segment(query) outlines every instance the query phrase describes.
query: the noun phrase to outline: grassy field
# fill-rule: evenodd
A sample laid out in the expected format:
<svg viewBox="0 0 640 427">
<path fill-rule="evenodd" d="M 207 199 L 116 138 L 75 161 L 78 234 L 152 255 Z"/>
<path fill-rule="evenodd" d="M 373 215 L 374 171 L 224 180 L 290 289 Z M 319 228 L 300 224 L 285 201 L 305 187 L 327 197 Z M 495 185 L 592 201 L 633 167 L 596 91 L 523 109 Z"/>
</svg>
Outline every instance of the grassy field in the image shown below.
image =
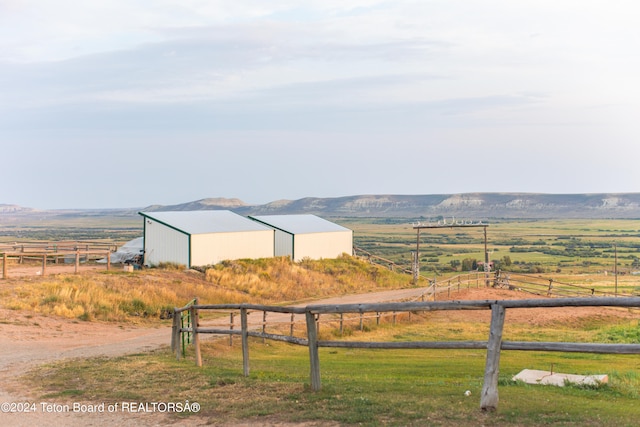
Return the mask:
<svg viewBox="0 0 640 427">
<path fill-rule="evenodd" d="M 345 425 L 490 425 L 635 426 L 640 415 L 640 376 L 637 356 L 623 356 L 507 351 L 501 356 L 500 403 L 497 413 L 482 413 L 479 406 L 486 352 L 478 350 L 369 350 L 320 349 L 323 390 L 316 393 L 309 391 L 308 349 L 275 342 L 251 341 L 251 375 L 242 377 L 242 355 L 238 342 L 230 348 L 226 339 L 204 344 L 204 368 L 195 368 L 192 354 L 177 362 L 167 349 L 117 358 L 76 360 L 41 367 L 25 376 L 38 398 L 59 401 L 117 402 L 122 401 L 196 401 L 203 407 L 199 415 L 215 422 L 270 423 L 321 422 Z M 175 268 L 146 270 L 129 273 L 118 271 L 6 280 L 1 284 L 2 307 L 80 319 L 122 322 L 166 322 L 157 317 L 169 307 L 181 306 L 196 295 L 205 303 L 244 302 L 281 304 L 341 294 L 411 286 L 409 276 L 347 257 L 332 261 L 293 263 L 283 259 L 227 262 L 199 274 Z M 487 233 L 491 260 L 510 261 L 511 270 L 607 290 L 613 286 L 614 242 L 618 252 L 620 289 L 637 291 L 640 285 L 634 274 L 640 242 L 640 221 L 508 221 L 491 223 Z M 598 316 L 571 322 L 537 322 L 533 320 L 507 324 L 505 339 L 593 342 L 640 342 L 639 322 Z M 460 273 L 464 259 L 483 260 L 482 229 L 460 232 L 450 229 L 424 233 L 421 243 L 422 275 L 443 278 Z M 368 326 L 363 333 L 352 329 L 346 339 L 389 340 L 457 339 L 486 340 L 488 324 L 462 317 L 456 320 L 414 316 L 411 324 Z M 355 245 L 384 258 L 407 264 L 415 247 L 415 232 L 405 220 L 343 219 L 335 221 L 354 230 Z M 609 384 L 597 387 L 542 387 L 513 382 L 510 378 L 524 368 L 547 370 L 553 365 L 555 371 L 585 374 L 609 374 Z M 110 239 L 90 219 L 85 235 Z"/>
<path fill-rule="evenodd" d="M 619 273 L 627 274 L 640 270 L 640 220 L 570 220 L 491 220 L 487 229 L 487 241 L 490 260 L 496 263 L 496 267 L 527 273 L 576 273 L 613 272 L 617 253 Z M 446 228 L 433 230 L 422 230 L 420 242 L 420 256 L 421 272 L 426 275 L 460 271 L 464 260 L 484 261 L 484 238 L 482 228 L 461 229 Z M 412 257 L 411 252 L 416 250 L 416 233 L 410 220 L 368 219 L 352 219 L 346 218 L 338 221 L 343 225 L 354 230 L 354 244 L 360 248 L 409 268 Z"/>
<path fill-rule="evenodd" d="M 617 253 L 619 273 L 624 274 L 640 271 L 640 220 L 595 220 L 577 219 L 555 220 L 521 220 L 491 219 L 487 230 L 488 250 L 494 266 L 526 273 L 578 273 L 613 272 Z M 0 223 L 0 243 L 30 240 L 105 240 L 121 244 L 142 234 L 141 220 L 137 215 L 103 216 L 87 214 L 83 216 L 30 216 L 28 220 L 17 219 Z M 401 218 L 329 218 L 333 221 L 354 230 L 354 245 L 379 257 L 386 258 L 407 269 L 411 270 L 412 252 L 416 250 L 416 232 L 412 227 L 419 219 Z M 430 276 L 462 271 L 465 260 L 484 262 L 483 230 L 479 228 L 463 229 L 445 228 L 436 230 L 422 230 L 420 242 L 420 265 L 422 274 Z"/>
<path fill-rule="evenodd" d="M 340 425 L 420 426 L 425 425 L 453 426 L 468 425 L 535 426 L 539 425 L 576 426 L 635 426 L 640 415 L 638 388 L 640 384 L 637 357 L 533 352 L 503 352 L 499 387 L 500 403 L 496 413 L 483 413 L 479 407 L 486 352 L 478 350 L 389 350 L 320 349 L 323 389 L 319 392 L 310 392 L 308 350 L 303 347 L 251 339 L 250 344 L 250 377 L 242 377 L 242 355 L 240 345 L 229 347 L 227 339 L 208 342 L 203 346 L 204 368 L 195 368 L 191 349 L 186 360 L 178 361 L 166 350 L 111 359 L 94 359 L 44 366 L 31 373 L 31 385 L 41 399 L 57 401 L 122 402 L 198 402 L 202 408 L 198 414 L 214 424 L 240 422 L 251 424 L 313 422 L 333 422 Z M 419 322 L 395 327 L 387 325 L 352 335 L 349 339 L 382 340 L 415 340 L 432 338 L 475 339 L 484 333 L 476 325 L 462 321 L 456 324 Z M 552 363 L 556 372 L 609 373 L 609 384 L 590 387 L 569 386 L 565 387 L 534 386 L 512 381 L 511 377 L 524 368 L 548 370 Z M 587 333 L 581 328 L 566 328 L 564 332 L 546 330 L 541 335 L 559 335 L 576 333 L 596 338 L 598 327 Z M 511 331 L 514 337 L 528 334 L 524 329 Z M 188 417 L 194 414 L 184 413 L 175 417 Z"/>
<path fill-rule="evenodd" d="M 293 262 L 285 258 L 228 261 L 209 268 L 203 273 L 168 265 L 164 268 L 147 269 L 130 273 L 119 271 L 95 271 L 77 275 L 71 274 L 8 279 L 0 282 L 0 306 L 14 310 L 27 310 L 44 314 L 84 320 L 128 321 L 155 321 L 163 313 L 175 307 L 181 307 L 197 296 L 202 303 L 259 303 L 282 304 L 345 294 L 351 294 L 381 289 L 395 289 L 410 286 L 410 278 L 406 275 L 390 271 L 383 267 L 366 263 L 349 256 L 332 260 Z"/>
<path fill-rule="evenodd" d="M 65 240 L 107 240 L 112 242 L 123 243 L 142 235 L 142 221 L 137 215 L 113 215 L 109 216 L 88 214 L 82 215 L 66 215 L 62 214 L 56 215 L 44 214 L 40 216 L 35 213 L 26 217 L 11 217 L 3 216 L 3 220 L 0 224 L 0 244 L 18 241 Z"/>
</svg>

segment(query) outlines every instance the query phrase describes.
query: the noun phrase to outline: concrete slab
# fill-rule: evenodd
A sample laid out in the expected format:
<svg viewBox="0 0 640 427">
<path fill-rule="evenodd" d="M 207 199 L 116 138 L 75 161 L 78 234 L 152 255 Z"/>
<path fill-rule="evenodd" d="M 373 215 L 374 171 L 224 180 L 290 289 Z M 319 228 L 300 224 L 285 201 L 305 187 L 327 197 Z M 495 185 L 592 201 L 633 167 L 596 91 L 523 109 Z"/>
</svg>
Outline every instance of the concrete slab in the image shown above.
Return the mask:
<svg viewBox="0 0 640 427">
<path fill-rule="evenodd" d="M 580 385 L 597 385 L 608 382 L 608 375 L 590 375 L 586 376 L 580 375 L 568 374 L 546 371 L 525 369 L 513 377 L 514 382 L 515 381 L 519 380 L 529 384 L 535 384 L 563 386 L 567 383 L 569 383 Z"/>
</svg>

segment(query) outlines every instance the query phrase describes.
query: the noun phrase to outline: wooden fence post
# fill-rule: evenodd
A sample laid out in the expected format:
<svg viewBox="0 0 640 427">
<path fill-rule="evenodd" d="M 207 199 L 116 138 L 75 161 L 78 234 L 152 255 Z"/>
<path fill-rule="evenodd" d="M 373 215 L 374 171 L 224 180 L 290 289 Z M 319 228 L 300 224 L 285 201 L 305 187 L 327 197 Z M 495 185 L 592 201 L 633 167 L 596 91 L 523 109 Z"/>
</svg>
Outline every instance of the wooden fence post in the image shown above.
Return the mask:
<svg viewBox="0 0 640 427">
<path fill-rule="evenodd" d="M 262 333 L 265 334 L 266 332 L 266 326 L 267 310 L 263 311 L 262 329 Z M 264 345 L 266 342 L 266 340 L 263 336 L 262 341 Z"/>
<path fill-rule="evenodd" d="M 46 267 L 47 255 L 45 254 L 43 255 L 42 270 L 42 275 L 43 277 L 46 273 Z"/>
<path fill-rule="evenodd" d="M 240 312 L 241 314 L 242 344 L 243 362 L 243 375 L 248 378 L 249 375 L 249 359 L 248 336 L 248 328 L 247 309 L 243 307 Z"/>
<path fill-rule="evenodd" d="M 79 259 L 80 257 L 79 252 L 80 251 L 76 250 L 75 255 L 75 268 L 74 273 L 78 274 L 79 264 Z"/>
<path fill-rule="evenodd" d="M 294 318 L 295 314 L 293 313 L 291 313 L 290 328 L 290 336 L 293 336 L 294 334 Z"/>
<path fill-rule="evenodd" d="M 196 366 L 201 367 L 202 365 L 202 359 L 199 341 L 199 335 L 198 331 L 199 321 L 199 316 L 198 309 L 195 307 L 198 303 L 197 297 L 194 301 L 194 304 L 190 307 L 191 313 L 191 324 L 193 340 L 195 351 Z"/>
<path fill-rule="evenodd" d="M 549 284 L 548 289 L 547 296 L 551 296 L 552 295 L 553 285 L 553 279 L 549 279 Z"/>
<path fill-rule="evenodd" d="M 481 394 L 481 409 L 484 411 L 496 411 L 499 399 L 498 394 L 498 383 L 500 355 L 502 341 L 502 337 L 506 310 L 502 305 L 495 304 L 491 306 L 492 313 L 489 338 L 487 346 L 487 355 L 483 386 Z"/>
<path fill-rule="evenodd" d="M 308 345 L 310 360 L 310 373 L 311 389 L 318 392 L 321 388 L 320 369 L 318 346 L 318 341 L 315 315 L 311 312 L 307 310 L 305 313 L 307 328 Z"/>
<path fill-rule="evenodd" d="M 180 360 L 181 354 L 180 341 L 181 333 L 180 329 L 181 329 L 180 321 L 181 311 L 180 313 L 174 308 L 173 316 L 172 321 L 172 332 L 171 345 L 171 349 L 175 354 L 177 360 Z"/>
<path fill-rule="evenodd" d="M 234 327 L 234 312 L 231 312 L 230 315 L 230 330 L 233 331 Z M 232 346 L 233 344 L 233 334 L 229 334 L 229 346 Z"/>
</svg>

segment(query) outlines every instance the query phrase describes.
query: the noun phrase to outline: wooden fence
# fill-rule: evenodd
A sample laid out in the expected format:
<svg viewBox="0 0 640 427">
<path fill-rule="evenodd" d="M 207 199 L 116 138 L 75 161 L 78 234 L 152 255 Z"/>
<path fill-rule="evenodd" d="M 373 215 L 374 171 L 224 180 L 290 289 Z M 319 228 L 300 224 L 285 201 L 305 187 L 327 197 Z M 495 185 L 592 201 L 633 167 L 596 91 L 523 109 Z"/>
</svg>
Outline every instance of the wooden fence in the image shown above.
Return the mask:
<svg viewBox="0 0 640 427">
<path fill-rule="evenodd" d="M 244 304 L 198 305 L 197 299 L 187 306 L 174 309 L 174 316 L 171 345 L 176 357 L 180 357 L 180 338 L 183 333 L 191 333 L 197 367 L 202 365 L 199 334 L 241 335 L 243 362 L 243 374 L 249 376 L 249 336 L 275 340 L 309 347 L 310 381 L 312 390 L 317 391 L 321 389 L 319 347 L 386 349 L 487 349 L 486 361 L 480 406 L 482 410 L 492 411 L 498 408 L 498 376 L 501 350 L 549 351 L 621 354 L 640 354 L 640 344 L 630 344 L 568 343 L 564 342 L 511 342 L 502 340 L 506 310 L 522 308 L 590 307 L 640 307 L 640 298 L 635 297 L 621 298 L 606 297 L 602 298 L 558 298 L 550 299 L 463 301 L 399 302 L 368 304 L 314 305 L 303 307 L 287 307 Z M 318 327 L 321 316 L 372 313 L 424 312 L 439 310 L 491 310 L 491 318 L 488 341 L 443 341 L 375 342 L 324 340 L 318 339 Z M 249 327 L 248 314 L 254 311 L 304 316 L 306 326 L 305 335 L 301 337 L 282 334 L 266 333 L 265 329 L 256 330 Z M 239 311 L 241 319 L 241 329 L 200 327 L 199 314 L 203 311 Z M 181 313 L 190 312 L 191 326 L 186 328 L 180 324 Z"/>
<path fill-rule="evenodd" d="M 614 297 L 621 296 L 625 297 L 638 296 L 634 294 L 619 292 L 611 289 L 605 290 L 591 286 L 567 283 L 548 277 L 499 270 L 489 273 L 475 271 L 464 273 L 438 281 L 430 280 L 429 285 L 421 300 L 436 300 L 445 294 L 450 297 L 452 293 L 471 288 L 490 287 L 522 291 L 530 294 L 551 297 L 569 298 L 574 297 Z"/>
<path fill-rule="evenodd" d="M 515 289 L 533 294 L 557 297 L 588 297 L 595 296 L 599 297 L 614 296 L 635 296 L 633 295 L 610 290 L 608 291 L 589 286 L 566 283 L 552 278 L 548 278 L 538 275 L 525 274 L 499 270 L 493 274 L 492 282 L 494 287 L 499 287 L 511 289 Z"/>
<path fill-rule="evenodd" d="M 75 271 L 77 274 L 81 258 L 85 260 L 106 258 L 106 269 L 110 270 L 111 267 L 110 256 L 112 249 L 98 249 L 89 245 L 61 246 L 35 246 L 21 244 L 16 246 L 3 245 L 0 249 L 0 258 L 2 261 L 2 279 L 7 279 L 9 276 L 9 268 L 10 260 L 14 260 L 18 264 L 22 264 L 26 260 L 41 262 L 41 275 L 45 275 L 48 263 L 52 262 L 58 264 L 61 258 L 65 263 L 67 259 L 74 259 Z"/>
<path fill-rule="evenodd" d="M 408 274 L 412 274 L 411 267 L 403 266 L 398 264 L 391 260 L 381 257 L 375 255 L 363 249 L 353 245 L 353 254 L 357 257 L 362 259 L 372 264 L 380 265 L 385 267 L 392 271 L 396 271 L 401 272 Z"/>
</svg>

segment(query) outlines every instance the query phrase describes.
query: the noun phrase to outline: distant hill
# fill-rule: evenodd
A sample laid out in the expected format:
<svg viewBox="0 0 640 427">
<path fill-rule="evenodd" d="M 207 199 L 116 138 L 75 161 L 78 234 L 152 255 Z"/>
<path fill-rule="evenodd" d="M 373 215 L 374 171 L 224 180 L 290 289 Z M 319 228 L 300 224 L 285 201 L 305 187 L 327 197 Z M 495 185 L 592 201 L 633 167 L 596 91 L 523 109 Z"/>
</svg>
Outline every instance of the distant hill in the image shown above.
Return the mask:
<svg viewBox="0 0 640 427">
<path fill-rule="evenodd" d="M 84 210 L 38 211 L 13 205 L 0 205 L 0 217 L 15 215 L 48 214 L 93 216 L 104 215 L 137 215 L 138 211 L 160 211 L 173 210 L 177 211 L 215 209 L 227 209 L 243 215 L 288 214 L 314 214 L 327 217 L 373 217 L 426 218 L 451 217 L 475 219 L 494 218 L 534 219 L 547 218 L 640 219 L 640 193 L 561 194 L 511 193 L 465 193 L 461 194 L 422 195 L 362 195 L 331 198 L 317 198 L 309 197 L 297 200 L 280 200 L 261 205 L 249 205 L 238 199 L 214 198 L 203 199 L 186 203 L 167 206 L 155 205 L 140 208 L 105 210 Z"/>
<path fill-rule="evenodd" d="M 333 198 L 314 198 L 310 197 L 296 200 L 280 200 L 261 205 L 248 205 L 236 199 L 206 199 L 174 206 L 152 207 L 156 210 L 228 209 L 244 215 L 287 214 L 302 214 L 307 213 L 331 217 L 386 217 L 429 218 L 453 216 L 463 218 L 640 218 L 640 193 L 604 194 L 557 194 L 511 193 L 467 193 L 461 194 L 426 195 L 362 195 Z"/>
<path fill-rule="evenodd" d="M 21 207 L 17 205 L 4 204 L 0 204 L 0 214 L 10 214 L 21 213 L 30 212 L 34 210 L 30 208 Z"/>
<path fill-rule="evenodd" d="M 238 212 L 254 214 L 277 214 L 310 213 L 328 216 L 379 217 L 398 217 L 429 218 L 454 216 L 461 218 L 640 218 L 640 193 L 614 194 L 584 194 L 562 195 L 516 193 L 469 193 L 465 194 L 431 195 L 371 195 L 334 198 L 306 198 L 290 202 L 282 201 L 270 203 L 265 205 L 241 208 Z"/>
<path fill-rule="evenodd" d="M 143 211 L 149 212 L 156 211 L 180 211 L 203 210 L 218 210 L 222 209 L 229 210 L 234 210 L 250 206 L 238 199 L 216 198 L 207 198 L 191 202 L 181 204 L 164 206 L 160 205 L 155 205 L 144 208 Z"/>
</svg>

